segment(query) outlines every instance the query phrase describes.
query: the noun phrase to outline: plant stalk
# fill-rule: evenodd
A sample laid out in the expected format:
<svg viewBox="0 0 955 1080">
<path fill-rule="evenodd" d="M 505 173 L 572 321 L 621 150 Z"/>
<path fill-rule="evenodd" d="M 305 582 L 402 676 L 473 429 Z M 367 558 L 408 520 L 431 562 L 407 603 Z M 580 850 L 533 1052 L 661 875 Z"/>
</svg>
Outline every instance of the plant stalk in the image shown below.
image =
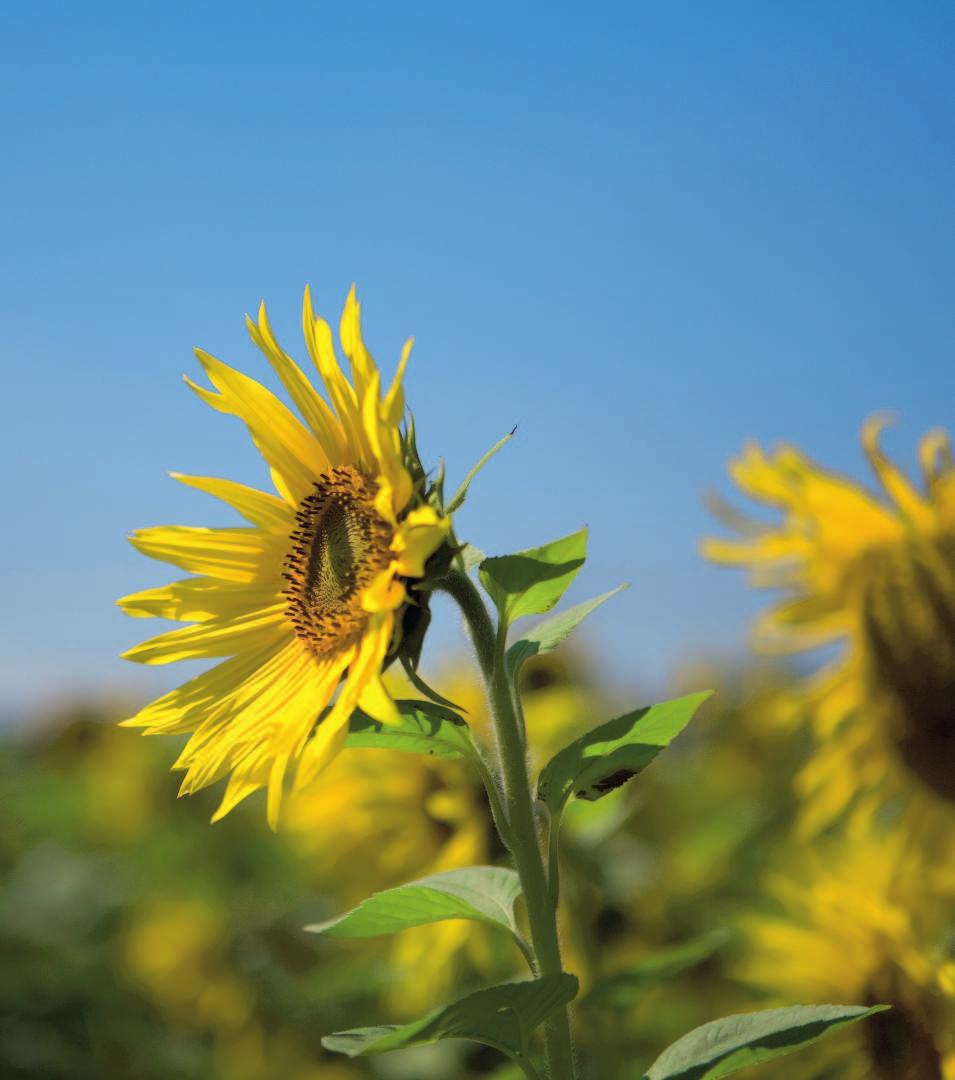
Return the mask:
<svg viewBox="0 0 955 1080">
<path fill-rule="evenodd" d="M 552 902 L 533 806 L 527 763 L 525 740 L 506 666 L 506 623 L 502 620 L 495 631 L 482 598 L 468 576 L 453 569 L 440 585 L 458 602 L 467 622 L 489 692 L 503 779 L 505 813 L 508 824 L 510 846 L 523 891 L 538 973 L 543 976 L 560 974 L 562 970 L 556 910 Z M 548 1080 L 575 1080 L 577 1073 L 567 1009 L 563 1007 L 545 1023 L 544 1035 Z"/>
</svg>

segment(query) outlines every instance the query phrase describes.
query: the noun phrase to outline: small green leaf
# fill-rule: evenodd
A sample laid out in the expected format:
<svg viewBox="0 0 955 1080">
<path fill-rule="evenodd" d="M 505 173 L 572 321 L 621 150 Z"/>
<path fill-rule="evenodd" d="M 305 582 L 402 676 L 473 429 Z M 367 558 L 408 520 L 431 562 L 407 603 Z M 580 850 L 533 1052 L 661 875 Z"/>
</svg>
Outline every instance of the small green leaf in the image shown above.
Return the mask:
<svg viewBox="0 0 955 1080">
<path fill-rule="evenodd" d="M 447 506 L 446 513 L 451 514 L 457 511 L 466 499 L 471 483 L 481 470 L 500 449 L 513 437 L 517 430 L 516 425 L 512 430 L 496 442 L 478 461 L 470 470 Z"/>
<path fill-rule="evenodd" d="M 617 718 L 597 727 L 560 751 L 543 769 L 538 780 L 538 798 L 545 803 L 553 814 L 559 814 L 572 793 L 579 799 L 594 801 L 608 794 L 642 771 L 686 726 L 698 707 L 713 691 L 706 691 L 644 708 Z"/>
<path fill-rule="evenodd" d="M 652 953 L 630 968 L 611 974 L 594 985 L 580 1004 L 586 1006 L 626 1008 L 630 1006 L 648 987 L 670 978 L 708 959 L 726 942 L 727 934 L 723 931 L 718 931 L 691 941 Z"/>
<path fill-rule="evenodd" d="M 561 613 L 541 622 L 508 649 L 507 656 L 507 665 L 512 678 L 516 680 L 521 666 L 533 656 L 552 651 L 574 630 L 579 623 L 604 602 L 630 586 L 623 584 L 616 588 L 595 598 L 576 605 Z"/>
<path fill-rule="evenodd" d="M 451 709 L 427 701 L 404 700 L 396 702 L 400 719 L 397 724 L 383 724 L 356 710 L 351 717 L 346 744 L 348 748 L 367 748 L 392 749 L 447 758 L 461 758 L 474 753 L 467 726 L 464 720 Z"/>
<path fill-rule="evenodd" d="M 528 1038 L 532 1031 L 556 1010 L 570 1002 L 577 992 L 578 983 L 575 976 L 564 973 L 529 981 L 506 984 L 480 990 L 408 1024 L 361 1028 L 332 1034 L 322 1039 L 324 1048 L 354 1057 L 370 1055 L 414 1045 L 455 1038 L 466 1039 L 489 1045 L 517 1058 L 525 1055 Z"/>
<path fill-rule="evenodd" d="M 509 621 L 528 615 L 542 614 L 550 610 L 560 599 L 584 563 L 586 555 L 587 528 L 540 547 L 505 556 L 487 558 L 480 565 L 480 580 L 502 615 Z"/>
<path fill-rule="evenodd" d="M 698 1027 L 669 1047 L 644 1074 L 643 1080 L 718 1080 L 741 1069 L 785 1056 L 832 1032 L 887 1008 L 882 1005 L 872 1007 L 825 1005 L 821 1006 L 795 1006 L 727 1017 Z"/>
<path fill-rule="evenodd" d="M 308 931 L 341 938 L 364 938 L 387 934 L 418 926 L 451 919 L 474 920 L 502 927 L 516 934 L 513 907 L 520 890 L 518 875 L 510 869 L 485 866 L 478 866 L 444 872 L 374 894 L 351 911 L 328 921 L 305 927 Z"/>
</svg>

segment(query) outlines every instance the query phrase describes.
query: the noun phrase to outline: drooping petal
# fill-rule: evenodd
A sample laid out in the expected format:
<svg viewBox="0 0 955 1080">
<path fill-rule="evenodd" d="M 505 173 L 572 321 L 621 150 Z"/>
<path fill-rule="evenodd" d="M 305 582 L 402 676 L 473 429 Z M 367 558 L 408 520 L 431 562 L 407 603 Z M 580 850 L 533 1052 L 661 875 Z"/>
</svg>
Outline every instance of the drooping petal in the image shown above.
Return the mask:
<svg viewBox="0 0 955 1080">
<path fill-rule="evenodd" d="M 215 710 L 228 707 L 228 703 L 247 691 L 257 678 L 267 679 L 274 673 L 271 666 L 283 647 L 279 642 L 258 652 L 244 653 L 223 662 L 196 676 L 150 703 L 129 719 L 122 721 L 122 726 L 148 729 L 149 732 L 171 734 L 196 730 L 203 718 Z"/>
<path fill-rule="evenodd" d="M 295 783 L 296 790 L 310 783 L 332 758 L 340 747 L 346 735 L 348 722 L 370 678 L 381 670 L 394 628 L 394 615 L 386 612 L 370 616 L 368 626 L 358 648 L 357 654 L 349 667 L 348 674 L 331 709 L 322 719 L 315 734 L 305 746 L 299 765 Z"/>
</svg>

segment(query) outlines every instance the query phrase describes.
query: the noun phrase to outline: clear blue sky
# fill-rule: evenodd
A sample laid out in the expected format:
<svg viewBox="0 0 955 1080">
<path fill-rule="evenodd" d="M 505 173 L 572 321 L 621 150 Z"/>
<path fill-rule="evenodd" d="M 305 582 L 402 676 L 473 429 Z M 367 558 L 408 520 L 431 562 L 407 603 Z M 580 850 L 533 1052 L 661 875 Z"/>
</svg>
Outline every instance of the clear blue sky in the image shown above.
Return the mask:
<svg viewBox="0 0 955 1080">
<path fill-rule="evenodd" d="M 708 524 L 699 495 L 726 486 L 724 464 L 746 437 L 794 440 L 830 464 L 862 475 L 856 430 L 868 411 L 890 406 L 903 420 L 889 444 L 906 462 L 922 429 L 955 421 L 955 8 L 950 3 L 629 3 L 584 7 L 559 4 L 6 4 L 0 41 L 0 300 L 2 315 L 4 501 L 0 702 L 21 704 L 102 684 L 161 685 L 182 673 L 134 668 L 114 658 L 149 626 L 114 610 L 113 597 L 164 580 L 164 568 L 133 553 L 123 538 L 135 526 L 168 522 L 225 523 L 224 511 L 165 477 L 166 469 L 260 481 L 265 477 L 238 424 L 210 413 L 180 383 L 195 344 L 253 372 L 264 372 L 241 320 L 265 296 L 284 345 L 298 354 L 301 288 L 311 281 L 319 308 L 336 319 L 350 281 L 358 281 L 372 350 L 388 366 L 408 334 L 418 337 L 408 387 L 428 460 L 444 455 L 453 478 L 515 422 L 520 436 L 485 473 L 461 517 L 462 533 L 491 553 L 524 547 L 589 523 L 593 560 L 571 595 L 578 599 L 629 579 L 634 588 L 594 621 L 593 640 L 628 679 L 655 679 L 706 645 L 738 651 L 757 601 L 734 574 L 702 565 L 694 548 Z"/>
</svg>

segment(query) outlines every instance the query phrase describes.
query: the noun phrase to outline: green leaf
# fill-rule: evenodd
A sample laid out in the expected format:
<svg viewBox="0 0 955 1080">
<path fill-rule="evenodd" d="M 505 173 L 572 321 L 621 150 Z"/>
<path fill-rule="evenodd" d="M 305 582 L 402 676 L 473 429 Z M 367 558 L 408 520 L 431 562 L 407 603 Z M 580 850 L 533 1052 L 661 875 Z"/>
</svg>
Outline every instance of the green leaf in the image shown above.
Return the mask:
<svg viewBox="0 0 955 1080">
<path fill-rule="evenodd" d="M 718 931 L 667 949 L 652 953 L 630 968 L 610 975 L 596 983 L 580 1004 L 587 1006 L 627 1008 L 650 986 L 672 977 L 708 959 L 727 941 L 727 934 L 723 931 Z"/>
<path fill-rule="evenodd" d="M 463 572 L 467 574 L 485 560 L 486 556 L 482 551 L 475 546 L 466 542 L 456 554 Z"/>
<path fill-rule="evenodd" d="M 466 499 L 471 483 L 481 470 L 500 449 L 513 437 L 517 430 L 516 425 L 512 430 L 496 442 L 478 461 L 470 470 L 447 506 L 446 513 L 451 514 L 457 511 Z"/>
<path fill-rule="evenodd" d="M 508 649 L 507 656 L 508 669 L 513 679 L 517 678 L 521 665 L 533 656 L 552 651 L 574 630 L 579 623 L 604 602 L 630 586 L 623 584 L 616 588 L 595 598 L 576 605 L 561 613 L 541 622 Z"/>
<path fill-rule="evenodd" d="M 689 1033 L 672 1045 L 658 1058 L 644 1075 L 643 1080 L 718 1080 L 741 1069 L 785 1056 L 832 1032 L 887 1008 L 882 1005 L 872 1007 L 825 1005 L 821 1006 L 797 1006 L 731 1016 L 705 1024 Z"/>
<path fill-rule="evenodd" d="M 525 1056 L 528 1038 L 532 1031 L 556 1010 L 570 1002 L 577 993 L 578 982 L 575 976 L 564 973 L 529 981 L 505 984 L 480 990 L 408 1024 L 361 1028 L 335 1033 L 322 1039 L 324 1048 L 354 1057 L 380 1053 L 408 1046 L 452 1038 L 467 1039 L 491 1046 L 518 1058 Z"/>
<path fill-rule="evenodd" d="M 356 710 L 350 720 L 346 746 L 352 748 L 368 748 L 391 749 L 446 758 L 459 758 L 472 755 L 474 751 L 466 722 L 451 709 L 427 701 L 411 700 L 396 701 L 400 719 L 397 724 L 383 724 Z"/>
<path fill-rule="evenodd" d="M 502 927 L 513 933 L 517 932 L 513 911 L 514 903 L 520 892 L 519 876 L 510 869 L 485 866 L 478 866 L 444 872 L 374 894 L 351 911 L 325 922 L 308 926 L 305 930 L 340 938 L 364 938 L 387 934 L 418 926 L 451 919 L 473 920 Z"/>
<path fill-rule="evenodd" d="M 706 691 L 644 708 L 617 718 L 597 727 L 560 751 L 543 769 L 538 780 L 538 798 L 545 803 L 553 814 L 559 814 L 572 793 L 579 799 L 594 801 L 608 794 L 642 771 L 686 726 L 698 707 L 713 691 Z"/>
<path fill-rule="evenodd" d="M 587 528 L 540 547 L 505 556 L 487 558 L 480 565 L 480 580 L 502 615 L 509 621 L 528 615 L 542 614 L 550 610 L 560 599 L 584 563 L 586 555 Z"/>
</svg>

